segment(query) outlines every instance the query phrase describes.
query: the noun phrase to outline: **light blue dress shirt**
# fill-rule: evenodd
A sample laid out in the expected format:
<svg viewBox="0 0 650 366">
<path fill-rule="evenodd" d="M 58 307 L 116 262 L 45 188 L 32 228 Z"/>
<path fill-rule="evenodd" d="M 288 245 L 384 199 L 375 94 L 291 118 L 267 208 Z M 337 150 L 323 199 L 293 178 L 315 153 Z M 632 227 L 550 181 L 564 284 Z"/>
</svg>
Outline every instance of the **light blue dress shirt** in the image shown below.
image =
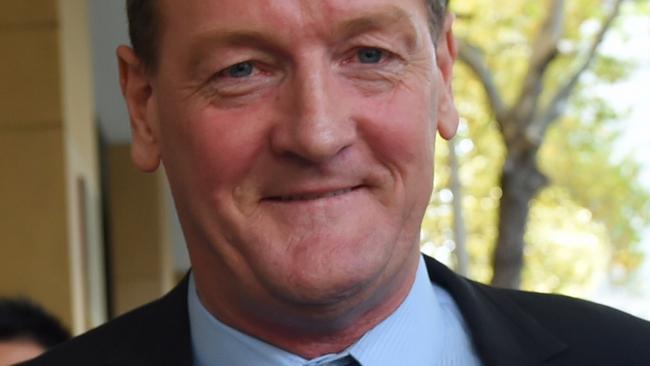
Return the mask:
<svg viewBox="0 0 650 366">
<path fill-rule="evenodd" d="M 312 360 L 307 360 L 229 327 L 210 314 L 201 302 L 197 294 L 194 279 L 190 278 L 188 294 L 188 306 L 194 361 L 194 366 L 316 366 L 350 354 L 363 366 L 477 366 L 481 364 L 474 350 L 463 319 L 454 301 L 446 291 L 430 281 L 423 258 L 421 258 L 413 286 L 403 303 L 387 318 L 369 331 L 359 340 L 342 353 L 323 356 Z"/>
</svg>

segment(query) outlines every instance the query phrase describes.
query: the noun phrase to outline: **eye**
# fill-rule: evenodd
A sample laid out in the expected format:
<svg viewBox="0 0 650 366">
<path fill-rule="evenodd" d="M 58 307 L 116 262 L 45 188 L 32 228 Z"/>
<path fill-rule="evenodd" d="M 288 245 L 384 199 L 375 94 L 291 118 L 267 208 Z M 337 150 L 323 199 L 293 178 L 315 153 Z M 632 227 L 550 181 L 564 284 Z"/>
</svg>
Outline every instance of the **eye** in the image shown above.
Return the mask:
<svg viewBox="0 0 650 366">
<path fill-rule="evenodd" d="M 209 76 L 201 86 L 200 90 L 205 97 L 215 102 L 224 102 L 228 100 L 239 100 L 246 97 L 260 96 L 265 92 L 282 81 L 284 73 L 280 65 L 269 57 L 266 63 L 264 59 L 250 57 L 245 61 L 237 62 L 233 60 L 226 64 L 217 71 Z"/>
<path fill-rule="evenodd" d="M 375 64 L 381 62 L 384 57 L 384 51 L 376 48 L 360 48 L 357 52 L 358 61 L 363 64 Z"/>
<path fill-rule="evenodd" d="M 250 62 L 243 62 L 236 64 L 229 67 L 221 73 L 225 76 L 235 78 L 242 78 L 250 76 L 253 74 L 254 68 L 253 64 Z"/>
</svg>

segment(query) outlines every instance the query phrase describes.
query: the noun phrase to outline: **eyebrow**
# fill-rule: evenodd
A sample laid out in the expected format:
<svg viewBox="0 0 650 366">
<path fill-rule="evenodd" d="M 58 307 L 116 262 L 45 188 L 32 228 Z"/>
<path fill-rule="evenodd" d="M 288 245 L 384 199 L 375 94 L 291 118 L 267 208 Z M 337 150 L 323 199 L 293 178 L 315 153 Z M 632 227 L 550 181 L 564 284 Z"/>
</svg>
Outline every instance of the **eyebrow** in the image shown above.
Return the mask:
<svg viewBox="0 0 650 366">
<path fill-rule="evenodd" d="M 254 30 L 214 30 L 200 35 L 197 39 L 191 42 L 189 49 L 192 51 L 201 50 L 203 45 L 208 44 L 223 46 L 239 46 L 243 45 L 250 46 L 258 46 L 262 48 L 274 48 L 269 46 L 278 42 L 266 33 Z M 196 55 L 192 55 L 194 59 Z"/>
<path fill-rule="evenodd" d="M 414 46 L 419 39 L 417 29 L 410 15 L 400 8 L 393 5 L 389 5 L 364 15 L 360 17 L 345 21 L 340 25 L 334 33 L 340 39 L 351 38 L 367 32 L 378 31 L 388 29 L 403 28 L 408 36 L 408 42 L 410 47 Z"/>
<path fill-rule="evenodd" d="M 200 34 L 197 38 L 191 41 L 188 48 L 189 50 L 188 65 L 190 66 L 190 70 L 195 71 L 203 58 L 206 45 L 211 45 L 214 47 L 226 47 L 230 46 L 253 47 L 269 51 L 278 51 L 277 40 L 270 36 L 269 34 L 254 30 L 241 30 L 237 29 L 233 30 L 222 29 L 218 29 Z"/>
<path fill-rule="evenodd" d="M 199 38 L 191 44 L 191 48 L 199 48 L 195 46 L 206 44 L 207 43 L 219 45 L 258 45 L 272 44 L 275 42 L 273 37 L 266 33 L 254 30 L 214 30 L 216 31 L 211 31 L 199 36 Z"/>
</svg>

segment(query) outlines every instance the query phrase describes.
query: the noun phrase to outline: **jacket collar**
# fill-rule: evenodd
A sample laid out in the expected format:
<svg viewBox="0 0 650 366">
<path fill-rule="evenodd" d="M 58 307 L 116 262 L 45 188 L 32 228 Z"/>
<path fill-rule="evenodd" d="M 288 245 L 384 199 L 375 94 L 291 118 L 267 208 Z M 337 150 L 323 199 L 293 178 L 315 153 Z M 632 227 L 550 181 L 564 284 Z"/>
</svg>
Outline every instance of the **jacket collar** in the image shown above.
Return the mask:
<svg viewBox="0 0 650 366">
<path fill-rule="evenodd" d="M 189 275 L 186 275 L 184 279 L 170 292 L 158 300 L 148 305 L 149 309 L 140 313 L 142 317 L 131 323 L 123 332 L 124 336 L 111 347 L 116 351 L 109 354 L 106 366 L 174 365 L 193 365 L 187 305 L 187 295 Z"/>
<path fill-rule="evenodd" d="M 539 324 L 536 320 L 513 301 L 509 294 L 513 291 L 492 288 L 466 279 L 456 274 L 440 263 L 431 258 L 425 256 L 425 260 L 430 279 L 448 291 L 457 304 L 470 331 L 472 340 L 481 359 L 485 366 L 498 365 L 507 365 L 528 366 L 539 365 L 567 348 L 564 343 Z"/>
<path fill-rule="evenodd" d="M 476 350 L 485 366 L 501 366 L 506 365 L 529 366 L 539 365 L 567 348 L 565 344 L 543 327 L 508 296 L 509 290 L 498 290 L 463 278 L 433 259 L 425 256 L 425 262 L 430 279 L 449 292 L 459 308 L 468 327 Z M 192 355 L 187 302 L 187 296 L 189 276 L 187 274 L 179 285 L 162 298 L 149 305 L 150 311 L 146 312 L 146 318 L 138 322 L 113 348 L 120 352 L 113 352 L 107 366 L 146 365 L 192 365 Z"/>
</svg>

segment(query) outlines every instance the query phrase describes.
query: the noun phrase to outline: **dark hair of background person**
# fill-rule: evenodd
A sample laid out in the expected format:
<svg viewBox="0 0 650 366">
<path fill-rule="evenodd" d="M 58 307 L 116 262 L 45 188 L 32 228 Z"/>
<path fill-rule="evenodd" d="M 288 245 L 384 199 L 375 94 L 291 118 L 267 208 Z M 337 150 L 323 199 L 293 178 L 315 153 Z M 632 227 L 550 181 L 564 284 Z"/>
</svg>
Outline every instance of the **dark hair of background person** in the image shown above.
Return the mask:
<svg viewBox="0 0 650 366">
<path fill-rule="evenodd" d="M 160 22 L 156 7 L 157 0 L 126 0 L 126 4 L 130 37 L 131 43 L 136 54 L 143 62 L 149 72 L 156 72 L 158 57 L 158 37 Z M 423 0 L 427 2 L 427 8 L 429 13 L 431 32 L 435 41 L 438 38 L 439 32 L 444 21 L 445 13 L 450 0 Z"/>
<path fill-rule="evenodd" d="M 70 334 L 55 317 L 49 314 L 40 307 L 26 300 L 20 299 L 12 299 L 0 298 L 0 342 L 19 339 L 32 341 L 47 349 L 52 347 L 69 339 Z"/>
</svg>

